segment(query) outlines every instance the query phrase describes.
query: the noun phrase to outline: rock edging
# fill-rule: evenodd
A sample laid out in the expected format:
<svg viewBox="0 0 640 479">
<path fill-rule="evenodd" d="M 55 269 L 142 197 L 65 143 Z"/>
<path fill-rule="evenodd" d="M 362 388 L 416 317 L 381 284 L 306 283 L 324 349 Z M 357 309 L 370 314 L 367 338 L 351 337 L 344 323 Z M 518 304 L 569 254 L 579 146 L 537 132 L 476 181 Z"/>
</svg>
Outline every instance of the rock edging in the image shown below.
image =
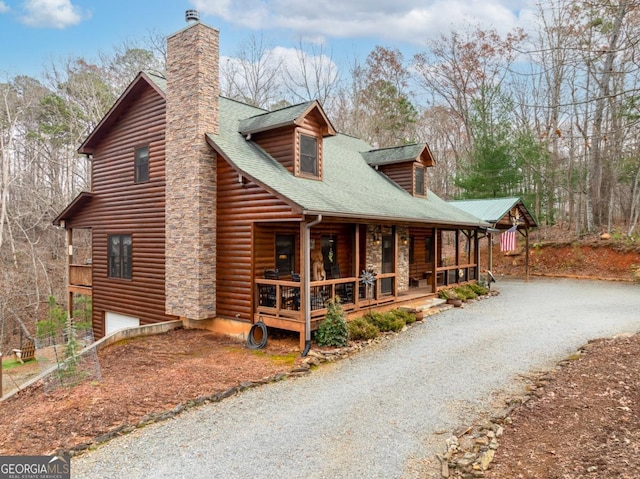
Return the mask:
<svg viewBox="0 0 640 479">
<path fill-rule="evenodd" d="M 505 408 L 488 419 L 468 427 L 461 427 L 445 440 L 445 453 L 436 455 L 441 465 L 441 477 L 446 478 L 461 478 L 466 479 L 486 477 L 485 471 L 489 470 L 499 447 L 499 440 L 503 435 L 506 427 L 512 423 L 511 415 L 513 411 L 522 407 L 529 402 L 542 396 L 545 386 L 553 379 L 555 372 L 571 361 L 580 358 L 584 350 L 581 350 L 556 364 L 556 371 L 545 371 L 524 376 L 525 382 L 525 393 L 520 397 L 507 399 Z"/>
</svg>

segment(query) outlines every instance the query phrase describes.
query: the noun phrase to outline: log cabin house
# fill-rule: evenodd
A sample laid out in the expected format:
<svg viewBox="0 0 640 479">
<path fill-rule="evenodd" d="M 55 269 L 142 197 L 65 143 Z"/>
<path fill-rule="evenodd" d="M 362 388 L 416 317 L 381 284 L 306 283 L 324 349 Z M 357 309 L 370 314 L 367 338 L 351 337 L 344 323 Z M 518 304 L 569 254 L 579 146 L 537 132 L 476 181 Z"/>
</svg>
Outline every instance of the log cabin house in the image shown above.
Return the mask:
<svg viewBox="0 0 640 479">
<path fill-rule="evenodd" d="M 218 31 L 196 20 L 168 38 L 167 79 L 143 72 L 138 75 L 78 150 L 92 159 L 91 191 L 80 193 L 53 222 L 66 229 L 69 248 L 68 299 L 70 311 L 74 294 L 91 295 L 94 333 L 99 338 L 119 328 L 182 319 L 187 327 L 205 327 L 229 333 L 246 333 L 257 320 L 271 327 L 300 332 L 302 347 L 325 315 L 327 301 L 338 296 L 348 314 L 371 308 L 402 304 L 435 295 L 438 288 L 478 279 L 478 231 L 487 224 L 447 203 L 428 190 L 426 169 L 435 163 L 426 143 L 377 150 L 362 140 L 336 132 L 317 100 L 270 112 L 219 96 Z M 74 230 L 90 230 L 91 261 L 78 265 L 73 255 Z M 375 270 L 377 281 L 370 292 L 359 280 L 362 270 Z"/>
</svg>

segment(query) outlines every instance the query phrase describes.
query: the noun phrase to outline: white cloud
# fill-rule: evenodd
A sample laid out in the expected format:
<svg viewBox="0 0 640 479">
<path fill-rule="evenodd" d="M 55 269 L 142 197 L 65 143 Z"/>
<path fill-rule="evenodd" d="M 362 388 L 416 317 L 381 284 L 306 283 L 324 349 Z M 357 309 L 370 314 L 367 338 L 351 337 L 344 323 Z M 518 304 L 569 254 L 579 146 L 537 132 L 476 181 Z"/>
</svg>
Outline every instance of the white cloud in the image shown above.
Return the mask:
<svg viewBox="0 0 640 479">
<path fill-rule="evenodd" d="M 9 7 L 2 1 L 0 1 L 0 14 L 3 13 L 5 13 L 9 11 Z"/>
<path fill-rule="evenodd" d="M 448 31 L 454 26 L 465 24 L 478 25 L 483 28 L 494 28 L 501 32 L 506 32 L 519 25 L 520 19 L 530 0 L 315 0 L 311 9 L 308 0 L 264 0 L 260 2 L 253 0 L 192 0 L 193 5 L 205 15 L 217 16 L 228 22 L 257 30 L 268 30 L 274 28 L 286 28 L 306 37 L 372 37 L 395 41 L 423 43 L 426 38 Z"/>
<path fill-rule="evenodd" d="M 70 0 L 26 0 L 23 4 L 26 13 L 21 18 L 22 22 L 30 26 L 37 27 L 49 27 L 62 29 L 77 24 L 82 20 L 82 16 L 78 7 L 73 5 Z"/>
</svg>

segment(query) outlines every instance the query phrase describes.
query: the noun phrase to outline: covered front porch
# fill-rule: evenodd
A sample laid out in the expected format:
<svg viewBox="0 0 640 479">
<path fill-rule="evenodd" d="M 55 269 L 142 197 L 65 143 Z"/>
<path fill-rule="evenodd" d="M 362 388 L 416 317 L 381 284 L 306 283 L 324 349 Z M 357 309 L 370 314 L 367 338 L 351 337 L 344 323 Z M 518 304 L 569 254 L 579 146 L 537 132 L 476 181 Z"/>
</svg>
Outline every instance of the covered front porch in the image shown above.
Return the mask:
<svg viewBox="0 0 640 479">
<path fill-rule="evenodd" d="M 253 322 L 262 321 L 267 326 L 301 333 L 301 347 L 304 343 L 303 335 L 315 331 L 327 312 L 327 303 L 338 299 L 348 315 L 356 315 L 370 309 L 400 305 L 428 299 L 436 295 L 439 288 L 478 280 L 477 230 L 444 229 L 419 225 L 394 225 L 375 223 L 350 223 L 328 219 L 308 227 L 309 223 L 266 222 L 254 224 L 254 263 Z M 368 287 L 360 280 L 363 270 L 374 272 L 375 283 Z"/>
</svg>

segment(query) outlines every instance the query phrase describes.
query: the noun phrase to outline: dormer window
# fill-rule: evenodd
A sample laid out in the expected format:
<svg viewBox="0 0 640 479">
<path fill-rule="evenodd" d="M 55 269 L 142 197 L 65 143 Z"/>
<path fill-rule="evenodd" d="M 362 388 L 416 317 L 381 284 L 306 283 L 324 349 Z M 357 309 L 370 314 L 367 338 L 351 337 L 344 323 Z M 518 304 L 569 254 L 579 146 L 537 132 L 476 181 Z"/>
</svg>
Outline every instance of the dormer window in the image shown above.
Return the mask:
<svg viewBox="0 0 640 479">
<path fill-rule="evenodd" d="M 319 177 L 319 165 L 318 142 L 317 138 L 311 136 L 300 134 L 300 174 L 316 177 Z"/>
<path fill-rule="evenodd" d="M 415 178 L 414 183 L 414 196 L 426 196 L 425 181 L 425 167 L 416 164 L 414 171 Z"/>
</svg>

